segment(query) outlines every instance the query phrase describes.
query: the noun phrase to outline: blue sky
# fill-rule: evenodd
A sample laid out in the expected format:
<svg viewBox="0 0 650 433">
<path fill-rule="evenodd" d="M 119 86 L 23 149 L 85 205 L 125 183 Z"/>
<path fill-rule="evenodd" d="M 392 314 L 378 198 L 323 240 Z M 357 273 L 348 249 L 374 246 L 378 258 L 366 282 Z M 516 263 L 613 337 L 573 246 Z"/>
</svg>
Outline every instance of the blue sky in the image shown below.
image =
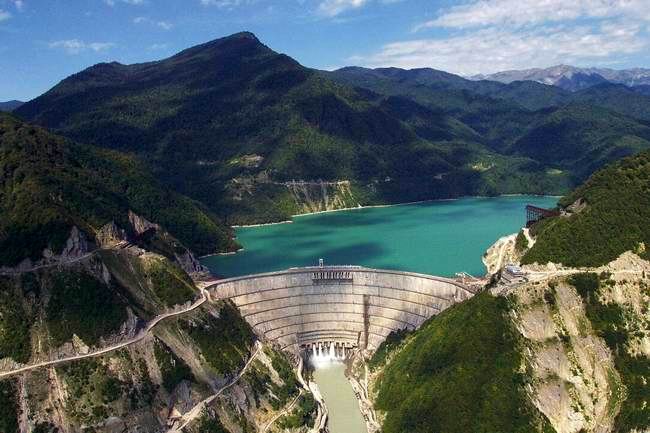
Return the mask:
<svg viewBox="0 0 650 433">
<path fill-rule="evenodd" d="M 30 99 L 42 93 L 67 76 L 98 62 L 113 61 L 132 63 L 163 58 L 190 46 L 243 30 L 252 31 L 271 48 L 288 54 L 307 66 L 329 69 L 347 65 L 417 67 L 431 67 L 465 75 L 534 67 L 546 67 L 561 63 L 583 66 L 607 66 L 615 68 L 650 67 L 650 0 L 242 0 L 0 0 L 0 100 Z"/>
</svg>

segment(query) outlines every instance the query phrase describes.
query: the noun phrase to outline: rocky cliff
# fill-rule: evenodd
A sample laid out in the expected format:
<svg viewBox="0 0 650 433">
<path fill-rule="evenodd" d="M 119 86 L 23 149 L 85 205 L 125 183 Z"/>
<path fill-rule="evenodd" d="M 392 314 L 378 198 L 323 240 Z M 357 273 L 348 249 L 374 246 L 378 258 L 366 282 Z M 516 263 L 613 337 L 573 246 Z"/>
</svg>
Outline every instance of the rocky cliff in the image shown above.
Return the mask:
<svg viewBox="0 0 650 433">
<path fill-rule="evenodd" d="M 159 226 L 131 212 L 128 219 L 133 226 L 124 229 L 111 222 L 97 231 L 96 242 L 88 242 L 75 227 L 62 254 L 4 269 L 0 281 L 0 432 L 157 432 L 182 425 L 194 432 L 239 432 L 261 431 L 268 424 L 285 426 L 289 431 L 306 431 L 316 416 L 316 406 L 308 390 L 303 389 L 295 375 L 293 362 L 271 346 L 261 344 L 234 306 L 224 301 L 200 302 L 204 296 L 189 276 L 206 277 L 205 272 L 191 252 Z M 29 367 L 65 358 L 73 358 L 66 362 L 34 368 Z M 151 328 L 150 324 L 165 315 L 172 315 Z M 297 409 L 283 414 L 284 408 L 294 403 Z M 26 367 L 25 373 L 13 375 L 12 371 Z M 106 354 L 89 356 L 105 349 Z"/>
<path fill-rule="evenodd" d="M 290 193 L 295 204 L 296 214 L 301 214 L 343 209 L 360 207 L 361 205 L 359 198 L 355 197 L 350 181 L 327 182 L 321 181 L 312 182 L 298 181 L 288 182 L 284 184 Z"/>
<path fill-rule="evenodd" d="M 3 414 L 0 420 L 1 431 L 42 432 L 158 432 L 181 426 L 192 432 L 227 432 L 236 433 L 260 431 L 280 414 L 281 410 L 299 396 L 300 389 L 291 366 L 281 353 L 257 343 L 243 321 L 239 325 L 239 334 L 233 333 L 232 328 L 238 329 L 238 314 L 232 306 L 225 304 L 208 305 L 192 317 L 166 324 L 139 343 L 97 358 L 88 358 L 54 367 L 41 369 L 0 382 L 0 386 L 5 390 Z M 309 413 L 304 413 L 300 423 L 287 431 L 305 431 L 315 412 L 313 405 Z M 238 372 L 245 368 L 240 378 Z"/>
<path fill-rule="evenodd" d="M 429 431 L 418 427 L 421 419 L 428 420 L 429 413 L 438 414 L 426 423 L 441 432 L 472 431 L 472 422 L 461 419 L 460 413 L 471 409 L 477 400 L 508 421 L 497 431 L 517 431 L 517 425 L 525 426 L 525 431 L 569 433 L 590 432 L 650 432 L 649 394 L 647 384 L 650 373 L 650 334 L 648 324 L 650 305 L 650 263 L 629 251 L 614 261 L 597 268 L 564 268 L 557 265 L 523 267 L 529 274 L 529 282 L 497 284 L 491 291 L 451 308 L 432 319 L 416 332 L 388 339 L 371 360 L 370 391 L 385 432 L 405 431 L 407 425 L 414 431 Z M 496 243 L 490 256 L 520 257 L 524 251 L 515 251 L 515 235 Z M 498 426 L 501 421 L 478 411 L 474 418 L 481 427 Z M 444 407 L 455 406 L 454 417 L 446 417 L 441 405 L 444 401 Z M 492 400 L 483 395 L 491 389 L 498 394 Z M 519 409 L 509 413 L 510 401 L 516 401 Z M 420 391 L 420 380 L 427 382 L 426 391 Z"/>
</svg>

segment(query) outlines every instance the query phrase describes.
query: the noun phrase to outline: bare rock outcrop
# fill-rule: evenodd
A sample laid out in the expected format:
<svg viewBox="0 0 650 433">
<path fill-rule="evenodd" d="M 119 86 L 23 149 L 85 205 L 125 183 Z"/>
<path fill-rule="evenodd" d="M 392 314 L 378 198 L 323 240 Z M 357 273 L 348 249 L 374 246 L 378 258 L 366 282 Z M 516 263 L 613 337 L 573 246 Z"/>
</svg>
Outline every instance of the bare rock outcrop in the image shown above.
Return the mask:
<svg viewBox="0 0 650 433">
<path fill-rule="evenodd" d="M 176 262 L 180 265 L 182 269 L 190 275 L 196 278 L 196 277 L 205 276 L 209 275 L 209 271 L 206 267 L 202 265 L 192 252 L 185 248 L 185 252 L 181 254 L 176 253 L 175 256 Z"/>
<path fill-rule="evenodd" d="M 128 218 L 129 216 L 129 221 L 134 231 L 137 235 L 141 235 L 146 232 L 150 230 L 160 230 L 160 225 L 153 223 L 131 211 L 129 211 Z"/>
<path fill-rule="evenodd" d="M 126 240 L 127 240 L 127 235 L 125 231 L 117 226 L 114 221 L 106 224 L 99 229 L 95 235 L 96 241 L 99 246 L 103 248 L 108 248 L 113 247 Z"/>
</svg>

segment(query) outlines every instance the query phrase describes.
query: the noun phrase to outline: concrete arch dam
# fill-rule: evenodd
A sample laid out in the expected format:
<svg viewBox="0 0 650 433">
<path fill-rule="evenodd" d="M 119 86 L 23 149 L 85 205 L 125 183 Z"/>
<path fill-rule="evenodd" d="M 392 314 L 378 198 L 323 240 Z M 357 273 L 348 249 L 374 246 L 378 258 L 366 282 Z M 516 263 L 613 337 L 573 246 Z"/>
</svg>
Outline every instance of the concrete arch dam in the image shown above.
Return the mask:
<svg viewBox="0 0 650 433">
<path fill-rule="evenodd" d="M 474 296 L 474 290 L 452 279 L 399 271 L 381 270 L 351 266 L 323 267 L 294 268 L 284 271 L 239 277 L 219 281 L 207 288 L 214 298 L 229 298 L 237 305 L 243 316 L 259 335 L 289 351 L 297 352 L 302 348 L 323 345 L 345 348 L 377 349 L 391 331 L 405 329 L 416 329 L 427 319 L 454 304 Z"/>
</svg>

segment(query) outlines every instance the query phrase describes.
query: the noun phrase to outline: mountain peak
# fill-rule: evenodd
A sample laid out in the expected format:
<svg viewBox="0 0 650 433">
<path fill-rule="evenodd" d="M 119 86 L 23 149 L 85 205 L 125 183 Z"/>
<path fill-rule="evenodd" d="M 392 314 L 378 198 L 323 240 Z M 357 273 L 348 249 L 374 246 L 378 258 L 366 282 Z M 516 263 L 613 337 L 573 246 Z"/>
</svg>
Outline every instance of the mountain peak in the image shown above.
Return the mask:
<svg viewBox="0 0 650 433">
<path fill-rule="evenodd" d="M 231 35 L 215 39 L 186 49 L 172 56 L 172 59 L 176 59 L 205 54 L 221 54 L 225 52 L 237 52 L 242 50 L 255 49 L 260 49 L 269 50 L 252 32 L 246 31 L 242 31 Z"/>
<path fill-rule="evenodd" d="M 257 44 L 262 44 L 255 34 L 249 31 L 242 31 L 223 37 L 217 38 L 213 40 L 203 44 L 197 46 L 214 45 L 219 45 L 230 42 L 249 42 Z"/>
<path fill-rule="evenodd" d="M 256 41 L 259 42 L 259 40 L 256 35 L 252 32 L 248 31 L 241 31 L 225 37 L 221 39 L 251 39 Z"/>
<path fill-rule="evenodd" d="M 557 86 L 570 91 L 580 90 L 606 81 L 631 86 L 650 84 L 650 69 L 644 69 L 638 68 L 626 70 L 616 70 L 607 68 L 579 67 L 563 64 L 559 64 L 551 67 L 504 71 L 486 75 L 478 75 L 470 78 L 497 81 L 508 84 L 514 81 L 536 81 L 544 84 Z"/>
</svg>

